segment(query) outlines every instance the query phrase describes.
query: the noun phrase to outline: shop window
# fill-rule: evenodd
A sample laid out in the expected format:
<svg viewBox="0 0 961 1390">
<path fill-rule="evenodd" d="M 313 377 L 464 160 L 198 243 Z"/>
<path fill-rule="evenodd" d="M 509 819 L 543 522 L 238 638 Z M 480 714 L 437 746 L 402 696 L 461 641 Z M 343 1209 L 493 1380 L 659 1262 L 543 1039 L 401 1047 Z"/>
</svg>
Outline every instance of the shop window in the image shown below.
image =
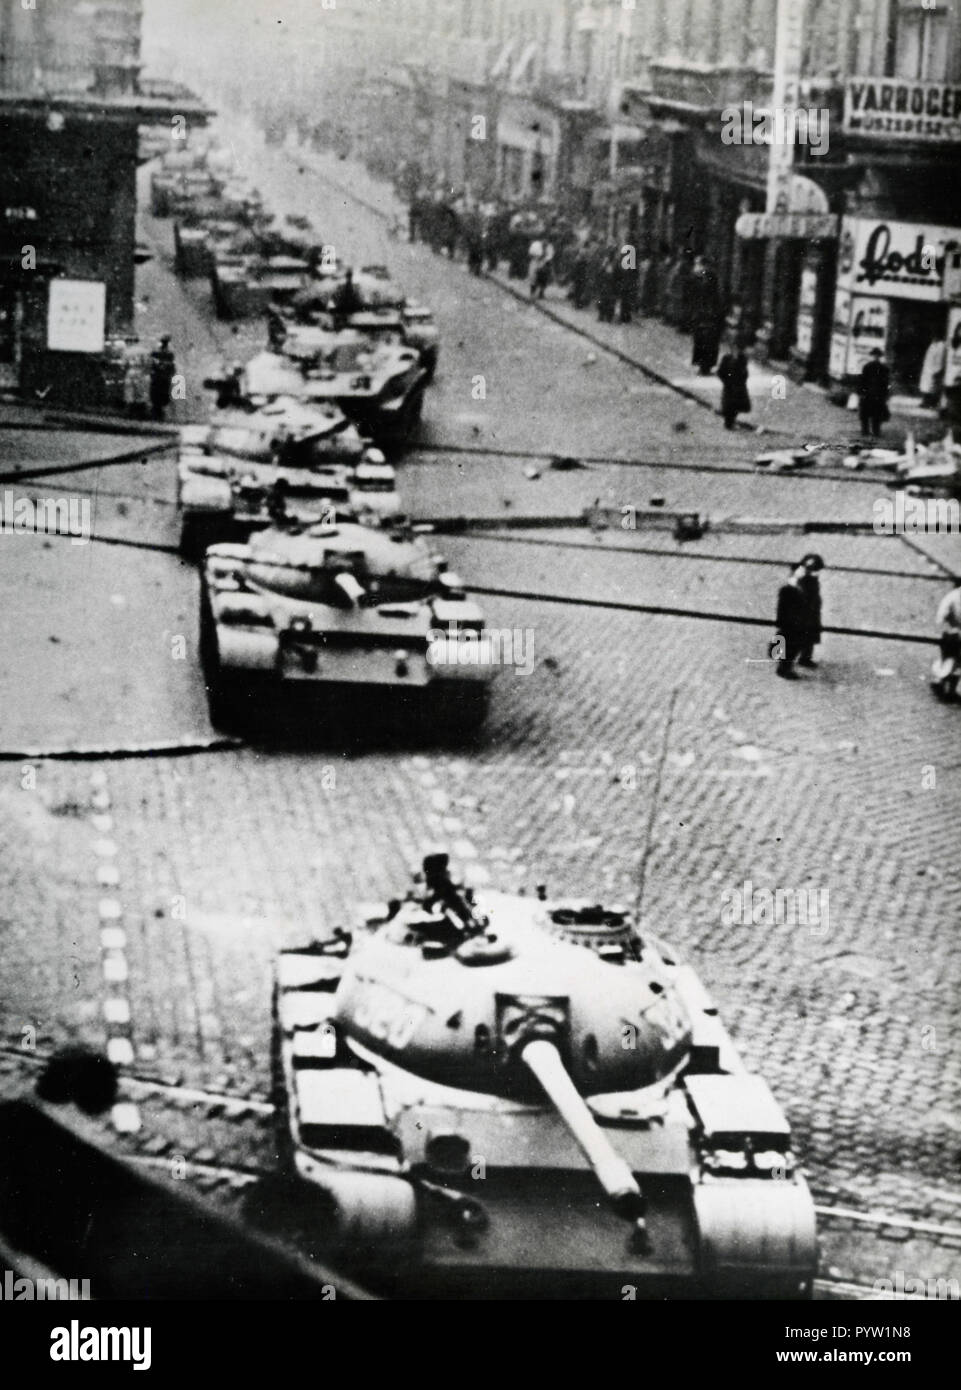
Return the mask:
<svg viewBox="0 0 961 1390">
<path fill-rule="evenodd" d="M 911 80 L 934 81 L 947 81 L 949 53 L 949 17 L 945 8 L 924 8 L 919 0 L 898 4 L 895 59 L 895 76 Z"/>
</svg>

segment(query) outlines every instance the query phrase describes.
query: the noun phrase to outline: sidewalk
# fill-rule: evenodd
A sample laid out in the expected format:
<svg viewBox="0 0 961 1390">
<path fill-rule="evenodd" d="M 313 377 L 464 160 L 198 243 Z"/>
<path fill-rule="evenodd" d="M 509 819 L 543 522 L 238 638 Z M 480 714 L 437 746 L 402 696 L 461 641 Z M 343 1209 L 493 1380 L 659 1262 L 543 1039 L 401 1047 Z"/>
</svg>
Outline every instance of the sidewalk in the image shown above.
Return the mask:
<svg viewBox="0 0 961 1390">
<path fill-rule="evenodd" d="M 635 366 L 673 390 L 716 412 L 720 408 L 721 384 L 717 376 L 699 377 L 691 363 L 691 338 L 658 319 L 647 317 L 626 325 L 599 322 L 592 311 L 575 309 L 568 303 L 564 286 L 550 286 L 544 301 L 536 306 L 546 315 Z M 863 443 L 857 412 L 833 405 L 824 389 L 811 383 L 797 383 L 776 365 L 751 363 L 749 385 L 753 408 L 750 419 L 742 418 L 742 425 L 763 435 L 787 436 L 793 444 L 824 443 L 848 449 Z M 372 177 L 361 164 L 295 146 L 286 151 L 381 219 L 399 226 L 406 237 L 407 210 L 388 185 Z M 909 431 L 939 433 L 936 412 L 920 407 L 908 398 L 893 397 L 891 421 L 879 443 L 885 447 L 901 448 Z M 500 288 L 529 303 L 527 285 L 499 270 L 486 276 Z M 779 396 L 771 395 L 777 378 Z M 784 399 L 779 397 L 783 380 Z"/>
</svg>

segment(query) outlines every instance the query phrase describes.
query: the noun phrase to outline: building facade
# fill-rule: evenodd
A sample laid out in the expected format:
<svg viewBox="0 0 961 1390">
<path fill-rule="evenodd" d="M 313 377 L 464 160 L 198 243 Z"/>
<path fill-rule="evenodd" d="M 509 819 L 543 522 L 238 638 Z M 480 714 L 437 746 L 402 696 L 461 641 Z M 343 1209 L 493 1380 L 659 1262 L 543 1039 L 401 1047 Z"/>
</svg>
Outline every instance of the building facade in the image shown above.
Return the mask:
<svg viewBox="0 0 961 1390">
<path fill-rule="evenodd" d="M 52 403 L 97 404 L 102 391 L 103 353 L 108 340 L 133 334 L 136 233 L 136 180 L 140 126 L 185 113 L 203 121 L 203 109 L 143 96 L 139 90 L 141 0 L 25 8 L 19 0 L 0 1 L 0 388 L 39 396 Z"/>
<path fill-rule="evenodd" d="M 961 155 L 961 21 L 959 0 L 326 0 L 277 0 L 267 25 L 256 6 L 213 36 L 213 7 L 206 7 L 212 38 L 192 45 L 191 59 L 209 72 L 212 89 L 193 71 L 200 89 L 216 97 L 225 86 L 272 127 L 312 131 L 385 174 L 408 173 L 479 194 L 493 191 L 518 201 L 552 200 L 568 214 L 660 258 L 705 253 L 714 263 L 722 293 L 760 353 L 789 364 L 800 375 L 841 383 L 856 372 L 871 327 L 902 386 L 915 386 L 926 347 L 953 322 L 949 275 L 958 225 L 954 174 Z M 921 276 L 891 274 L 890 263 L 910 256 L 919 236 L 938 264 Z M 887 245 L 885 274 L 848 268 Z M 801 113 L 778 133 L 777 111 Z M 731 139 L 730 112 L 740 112 L 741 131 Z"/>
</svg>

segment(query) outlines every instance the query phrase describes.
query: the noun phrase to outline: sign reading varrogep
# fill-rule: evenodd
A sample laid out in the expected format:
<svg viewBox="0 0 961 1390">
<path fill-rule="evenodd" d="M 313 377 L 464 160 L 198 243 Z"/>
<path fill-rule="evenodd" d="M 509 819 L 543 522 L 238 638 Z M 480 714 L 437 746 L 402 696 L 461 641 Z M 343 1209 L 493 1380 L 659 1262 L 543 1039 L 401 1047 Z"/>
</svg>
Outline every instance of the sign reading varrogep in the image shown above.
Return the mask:
<svg viewBox="0 0 961 1390">
<path fill-rule="evenodd" d="M 850 78 L 846 86 L 843 127 L 847 132 L 895 139 L 961 143 L 961 86 L 871 76 Z"/>
<path fill-rule="evenodd" d="M 49 286 L 47 346 L 50 351 L 98 353 L 104 350 L 106 288 L 104 282 L 63 279 L 52 279 Z"/>
</svg>

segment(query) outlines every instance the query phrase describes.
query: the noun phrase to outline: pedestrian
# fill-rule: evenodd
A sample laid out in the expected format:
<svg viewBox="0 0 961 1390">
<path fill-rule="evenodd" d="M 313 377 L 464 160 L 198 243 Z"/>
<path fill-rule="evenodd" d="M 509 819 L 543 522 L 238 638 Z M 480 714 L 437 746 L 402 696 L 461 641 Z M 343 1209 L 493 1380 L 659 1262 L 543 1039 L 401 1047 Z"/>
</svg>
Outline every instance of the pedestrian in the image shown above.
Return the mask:
<svg viewBox="0 0 961 1390">
<path fill-rule="evenodd" d="M 692 363 L 698 370 L 699 375 L 708 376 L 714 371 L 720 345 L 722 330 L 722 316 L 720 310 L 720 298 L 716 276 L 704 257 L 699 256 L 695 261 L 692 286 Z"/>
<path fill-rule="evenodd" d="M 363 305 L 362 299 L 353 281 L 353 269 L 348 266 L 344 279 L 334 292 L 331 302 L 331 310 L 334 322 L 334 331 L 339 331 L 344 327 L 351 316 L 359 312 Z"/>
<path fill-rule="evenodd" d="M 597 309 L 599 322 L 613 323 L 617 300 L 618 278 L 617 253 L 616 248 L 610 246 L 602 252 L 598 277 Z"/>
<path fill-rule="evenodd" d="M 242 387 L 243 365 L 238 361 L 234 362 L 228 375 L 220 381 L 217 387 L 216 404 L 217 409 L 227 409 L 241 405 L 244 399 Z"/>
<path fill-rule="evenodd" d="M 531 299 L 543 299 L 548 285 L 552 276 L 552 269 L 555 256 L 554 246 L 550 240 L 546 238 L 541 242 L 535 242 L 534 245 L 540 245 L 542 249 L 540 255 L 531 261 L 533 269 L 531 284 Z"/>
<path fill-rule="evenodd" d="M 813 658 L 814 648 L 820 643 L 822 634 L 822 602 L 818 575 L 824 568 L 824 560 L 819 554 L 811 553 L 803 557 L 798 568 L 802 573 L 798 584 L 804 600 L 805 609 L 798 656 L 798 665 L 808 668 L 814 668 L 818 665 Z"/>
<path fill-rule="evenodd" d="M 800 654 L 807 629 L 808 615 L 807 603 L 800 584 L 805 573 L 803 565 L 791 567 L 789 578 L 778 591 L 776 618 L 777 638 L 771 649 L 777 653 L 776 675 L 786 679 L 798 679 L 794 664 Z"/>
<path fill-rule="evenodd" d="M 623 250 L 618 254 L 617 271 L 617 291 L 619 303 L 619 322 L 630 324 L 637 309 L 638 293 L 638 273 L 632 257 Z"/>
<path fill-rule="evenodd" d="M 535 297 L 538 276 L 545 254 L 545 242 L 539 237 L 535 237 L 528 246 L 528 282 L 531 298 Z"/>
<path fill-rule="evenodd" d="M 176 361 L 170 346 L 170 336 L 162 336 L 158 348 L 151 354 L 150 379 L 150 397 L 153 416 L 156 420 L 163 420 L 170 401 L 173 379 L 176 373 Z"/>
<path fill-rule="evenodd" d="M 860 375 L 858 387 L 860 421 L 863 435 L 877 438 L 883 423 L 890 419 L 887 401 L 890 387 L 890 374 L 880 349 L 874 348 Z"/>
<path fill-rule="evenodd" d="M 589 241 L 579 244 L 574 252 L 570 270 L 569 287 L 569 300 L 574 308 L 583 309 L 588 304 L 590 269 L 590 257 L 591 249 Z"/>
<path fill-rule="evenodd" d="M 722 358 L 717 368 L 717 374 L 722 382 L 721 414 L 724 420 L 724 427 L 729 430 L 733 429 L 738 414 L 750 412 L 751 404 L 748 388 L 748 362 L 742 342 L 738 341 Z"/>
</svg>

